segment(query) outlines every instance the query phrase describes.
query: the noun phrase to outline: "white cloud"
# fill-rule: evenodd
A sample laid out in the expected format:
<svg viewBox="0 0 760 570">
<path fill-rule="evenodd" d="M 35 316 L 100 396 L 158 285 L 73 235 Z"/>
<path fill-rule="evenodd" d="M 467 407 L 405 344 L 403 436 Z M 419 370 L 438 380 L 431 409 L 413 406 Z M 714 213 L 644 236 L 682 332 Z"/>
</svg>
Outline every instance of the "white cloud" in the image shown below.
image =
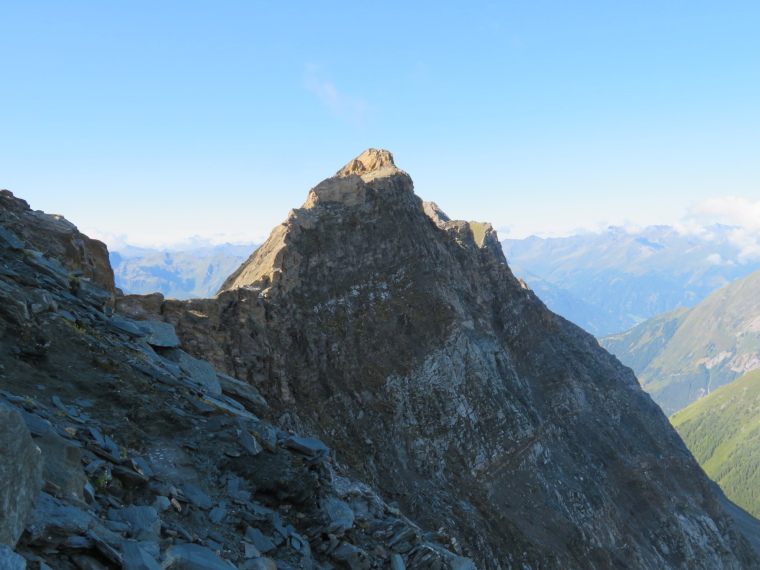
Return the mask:
<svg viewBox="0 0 760 570">
<path fill-rule="evenodd" d="M 719 223 L 733 226 L 728 231 L 728 240 L 739 249 L 738 259 L 740 263 L 750 261 L 760 260 L 760 201 L 752 201 L 743 197 L 730 195 L 725 197 L 705 199 L 690 208 L 685 221 L 687 225 L 696 223 L 705 224 L 712 224 Z"/>
<path fill-rule="evenodd" d="M 265 236 L 255 235 L 240 232 L 224 233 L 217 233 L 205 235 L 182 236 L 172 233 L 151 235 L 143 233 L 139 236 L 132 236 L 124 234 L 116 234 L 105 232 L 92 228 L 82 230 L 87 236 L 104 242 L 108 247 L 109 251 L 119 251 L 125 249 L 129 246 L 160 250 L 179 251 L 185 251 L 204 248 L 228 243 L 234 245 L 259 244 L 266 240 Z"/>
<path fill-rule="evenodd" d="M 308 65 L 306 71 L 306 78 L 305 82 L 306 88 L 319 98 L 334 116 L 351 124 L 356 127 L 362 127 L 366 121 L 366 116 L 372 107 L 363 99 L 349 96 L 338 90 L 332 82 L 325 79 L 321 76 L 321 66 L 315 65 Z"/>
</svg>

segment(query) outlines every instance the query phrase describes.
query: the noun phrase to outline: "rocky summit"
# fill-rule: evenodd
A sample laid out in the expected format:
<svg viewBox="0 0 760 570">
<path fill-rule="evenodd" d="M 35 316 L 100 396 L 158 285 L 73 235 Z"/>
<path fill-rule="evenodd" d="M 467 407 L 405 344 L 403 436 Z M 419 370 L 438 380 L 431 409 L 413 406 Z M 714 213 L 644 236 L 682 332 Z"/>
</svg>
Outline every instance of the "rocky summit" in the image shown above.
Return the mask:
<svg viewBox="0 0 760 570">
<path fill-rule="evenodd" d="M 83 236 L 64 219 L 36 212 L 4 190 L 0 198 L 0 568 L 44 570 L 153 569 L 413 569 L 428 570 L 584 568 L 758 569 L 758 555 L 741 532 L 756 532 L 753 520 L 743 520 L 742 531 L 720 505 L 730 503 L 712 486 L 663 415 L 630 372 L 582 330 L 550 312 L 510 270 L 490 224 L 452 220 L 439 207 L 416 197 L 410 176 L 395 166 L 391 153 L 371 148 L 310 191 L 303 207 L 295 210 L 225 283 L 215 298 L 178 301 L 156 295 L 124 295 L 114 288 L 105 246 Z"/>
<path fill-rule="evenodd" d="M 118 297 L 115 310 L 127 318 L 172 324 L 187 355 L 207 361 L 220 373 L 256 388 L 269 404 L 260 415 L 278 429 L 317 439 L 329 447 L 335 472 L 365 484 L 424 531 L 430 553 L 453 555 L 422 563 L 417 550 L 385 542 L 373 549 L 346 531 L 347 540 L 367 557 L 385 549 L 374 562 L 340 563 L 326 556 L 325 536 L 310 542 L 312 555 L 337 567 L 477 568 L 757 568 L 759 558 L 722 507 L 719 496 L 665 418 L 631 373 L 585 332 L 553 313 L 510 271 L 493 228 L 489 224 L 452 220 L 438 207 L 416 197 L 410 175 L 396 167 L 390 152 L 370 149 L 309 191 L 307 199 L 225 283 L 214 299 L 177 301 L 154 295 Z M 375 513 L 365 519 L 369 535 L 379 539 Z M 299 495 L 298 504 L 311 500 Z"/>
<path fill-rule="evenodd" d="M 0 570 L 158 570 L 162 569 L 269 570 L 349 568 L 474 568 L 471 562 L 448 549 L 365 483 L 351 478 L 337 464 L 334 450 L 310 434 L 287 431 L 260 418 L 277 416 L 254 386 L 215 370 L 210 363 L 185 353 L 173 326 L 157 318 L 138 321 L 113 313 L 116 297 L 105 245 L 81 235 L 73 225 L 61 218 L 35 212 L 8 191 L 0 191 Z"/>
</svg>

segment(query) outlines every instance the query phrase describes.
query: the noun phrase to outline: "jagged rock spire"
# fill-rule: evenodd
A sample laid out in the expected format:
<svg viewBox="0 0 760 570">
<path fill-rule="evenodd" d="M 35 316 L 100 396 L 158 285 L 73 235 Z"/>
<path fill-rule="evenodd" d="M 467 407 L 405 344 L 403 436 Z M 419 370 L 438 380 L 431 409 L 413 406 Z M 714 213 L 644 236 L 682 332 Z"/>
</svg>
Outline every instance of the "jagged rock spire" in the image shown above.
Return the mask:
<svg viewBox="0 0 760 570">
<path fill-rule="evenodd" d="M 366 174 L 389 166 L 395 167 L 392 153 L 386 150 L 371 148 L 366 150 L 356 158 L 352 160 L 335 174 L 336 177 L 345 177 L 353 174 L 360 175 Z"/>
</svg>

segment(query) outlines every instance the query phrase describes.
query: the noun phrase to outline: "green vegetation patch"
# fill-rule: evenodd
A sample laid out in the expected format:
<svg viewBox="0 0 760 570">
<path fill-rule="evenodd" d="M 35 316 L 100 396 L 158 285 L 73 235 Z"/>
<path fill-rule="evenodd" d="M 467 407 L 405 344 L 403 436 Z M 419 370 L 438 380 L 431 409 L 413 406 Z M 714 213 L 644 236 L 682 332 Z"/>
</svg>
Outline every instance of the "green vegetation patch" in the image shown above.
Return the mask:
<svg viewBox="0 0 760 570">
<path fill-rule="evenodd" d="M 670 421 L 710 478 L 717 482 L 730 499 L 756 517 L 760 517 L 760 368 L 747 373 L 670 417 Z"/>
</svg>

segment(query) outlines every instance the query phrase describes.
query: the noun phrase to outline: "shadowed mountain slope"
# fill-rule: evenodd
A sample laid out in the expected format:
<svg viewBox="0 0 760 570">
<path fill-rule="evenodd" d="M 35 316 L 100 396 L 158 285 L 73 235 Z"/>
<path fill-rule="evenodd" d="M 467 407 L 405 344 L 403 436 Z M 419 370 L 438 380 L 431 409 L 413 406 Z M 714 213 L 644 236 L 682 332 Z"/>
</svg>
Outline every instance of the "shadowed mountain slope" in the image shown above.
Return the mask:
<svg viewBox="0 0 760 570">
<path fill-rule="evenodd" d="M 721 507 L 706 478 L 660 410 L 640 388 L 635 377 L 588 334 L 550 311 L 509 269 L 491 225 L 453 220 L 415 196 L 410 176 L 396 167 L 389 152 L 371 149 L 311 190 L 306 200 L 226 282 L 215 299 L 179 301 L 125 297 L 118 306 L 123 313 L 174 323 L 187 349 L 223 371 L 256 386 L 268 400 L 277 425 L 321 437 L 335 449 L 338 463 L 377 488 L 424 528 L 437 529 L 453 550 L 475 559 L 481 568 L 740 568 L 756 566 L 756 558 Z"/>
</svg>

